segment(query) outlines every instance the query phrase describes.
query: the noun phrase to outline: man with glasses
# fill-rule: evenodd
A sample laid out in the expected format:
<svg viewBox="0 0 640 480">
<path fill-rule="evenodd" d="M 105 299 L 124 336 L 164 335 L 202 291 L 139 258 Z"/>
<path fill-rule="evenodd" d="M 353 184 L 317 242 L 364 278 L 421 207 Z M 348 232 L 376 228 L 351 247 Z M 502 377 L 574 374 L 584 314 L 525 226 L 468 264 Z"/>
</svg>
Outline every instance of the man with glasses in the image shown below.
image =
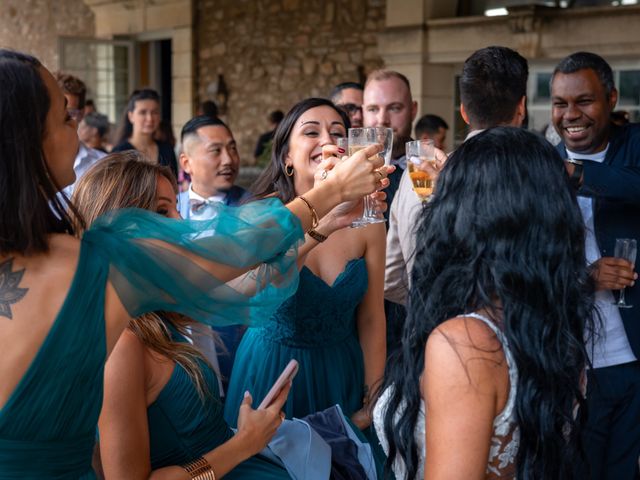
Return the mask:
<svg viewBox="0 0 640 480">
<path fill-rule="evenodd" d="M 338 85 L 332 90 L 330 98 L 332 102 L 349 116 L 352 128 L 359 128 L 363 126 L 363 112 L 362 108 L 363 100 L 363 86 L 358 83 L 352 82 L 345 82 Z"/>
<path fill-rule="evenodd" d="M 76 77 L 62 72 L 56 72 L 55 77 L 67 101 L 67 112 L 76 122 L 79 125 L 84 116 L 84 112 L 86 93 L 86 87 L 83 81 Z M 75 159 L 74 166 L 74 170 L 76 177 L 76 181 L 96 162 L 100 159 L 105 156 L 105 153 L 91 148 L 80 142 L 78 152 Z M 70 198 L 74 189 L 75 183 L 63 189 L 63 192 Z"/>
</svg>

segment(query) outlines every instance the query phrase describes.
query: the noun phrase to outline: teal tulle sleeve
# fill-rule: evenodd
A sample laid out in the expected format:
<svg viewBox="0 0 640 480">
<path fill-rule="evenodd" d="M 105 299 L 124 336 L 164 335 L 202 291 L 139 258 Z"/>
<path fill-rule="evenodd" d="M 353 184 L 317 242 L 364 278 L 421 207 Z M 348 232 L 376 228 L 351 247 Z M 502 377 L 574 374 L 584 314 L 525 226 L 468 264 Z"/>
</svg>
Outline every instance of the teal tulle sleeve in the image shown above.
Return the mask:
<svg viewBox="0 0 640 480">
<path fill-rule="evenodd" d="M 295 292 L 298 284 L 297 247 L 304 237 L 299 220 L 278 200 L 268 199 L 238 207 L 216 206 L 218 214 L 210 221 L 172 220 L 144 210 L 128 209 L 112 212 L 96 220 L 83 236 L 83 242 L 93 242 L 105 255 L 105 261 L 109 262 L 109 278 L 129 314 L 134 317 L 150 311 L 166 310 L 179 312 L 201 322 L 216 326 L 235 324 L 255 324 L 267 319 L 282 302 Z"/>
</svg>

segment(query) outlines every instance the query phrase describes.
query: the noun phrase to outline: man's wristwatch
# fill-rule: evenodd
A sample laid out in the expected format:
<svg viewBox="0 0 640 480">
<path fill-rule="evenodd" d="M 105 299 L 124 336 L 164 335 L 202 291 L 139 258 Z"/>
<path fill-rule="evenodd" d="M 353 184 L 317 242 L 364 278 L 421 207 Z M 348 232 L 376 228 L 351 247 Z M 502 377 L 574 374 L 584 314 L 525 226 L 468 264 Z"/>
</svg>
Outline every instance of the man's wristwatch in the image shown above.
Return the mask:
<svg viewBox="0 0 640 480">
<path fill-rule="evenodd" d="M 583 161 L 581 160 L 567 158 L 566 161 L 574 165 L 574 169 L 570 177 L 570 181 L 572 186 L 577 189 L 580 187 L 581 180 L 583 173 Z"/>
</svg>

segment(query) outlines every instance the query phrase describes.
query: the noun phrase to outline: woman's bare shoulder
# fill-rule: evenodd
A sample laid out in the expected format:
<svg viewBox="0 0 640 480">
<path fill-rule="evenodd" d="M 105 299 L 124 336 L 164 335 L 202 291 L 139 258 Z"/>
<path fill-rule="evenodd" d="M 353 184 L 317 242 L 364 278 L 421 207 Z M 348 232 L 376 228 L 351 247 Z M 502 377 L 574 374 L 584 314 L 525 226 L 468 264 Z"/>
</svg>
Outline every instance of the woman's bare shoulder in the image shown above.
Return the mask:
<svg viewBox="0 0 640 480">
<path fill-rule="evenodd" d="M 457 316 L 442 323 L 432 332 L 427 341 L 425 348 L 425 359 L 443 357 L 455 358 L 459 360 L 458 365 L 465 367 L 472 365 L 477 369 L 493 372 L 497 368 L 501 369 L 506 367 L 505 356 L 502 345 L 495 332 L 482 320 L 468 316 Z"/>
</svg>

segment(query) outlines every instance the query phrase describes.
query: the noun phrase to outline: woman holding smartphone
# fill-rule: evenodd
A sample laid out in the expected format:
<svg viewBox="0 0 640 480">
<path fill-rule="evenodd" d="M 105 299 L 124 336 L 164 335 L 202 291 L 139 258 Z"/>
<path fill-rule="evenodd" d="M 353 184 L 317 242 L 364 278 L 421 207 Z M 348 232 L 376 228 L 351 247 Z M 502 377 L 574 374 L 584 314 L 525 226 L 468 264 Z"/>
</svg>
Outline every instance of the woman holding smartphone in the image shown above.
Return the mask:
<svg viewBox="0 0 640 480">
<path fill-rule="evenodd" d="M 258 478 L 273 479 L 290 478 L 285 469 L 256 454 L 263 449 L 281 424 L 281 409 L 290 388 L 288 381 L 265 410 L 252 410 L 250 396 L 246 397 L 240 410 L 238 421 L 238 432 L 235 436 L 224 421 L 216 374 L 202 355 L 187 340 L 194 322 L 183 316 L 166 312 L 144 314 L 132 320 L 116 345 L 105 367 L 105 390 L 103 406 L 99 422 L 101 463 L 105 478 L 177 478 L 174 473 L 181 473 L 179 465 L 186 464 L 199 456 L 204 456 L 215 469 L 216 478 Z M 132 207 L 150 210 L 169 218 L 180 218 L 176 208 L 177 185 L 174 177 L 167 167 L 149 164 L 136 151 L 109 155 L 78 181 L 73 200 L 88 225 L 107 212 Z"/>
<path fill-rule="evenodd" d="M 224 420 L 217 375 L 200 352 L 189 343 L 195 326 L 189 318 L 168 312 L 153 312 L 133 319 L 117 343 L 105 366 L 105 390 L 103 406 L 99 422 L 101 464 L 106 479 L 135 478 L 179 478 L 181 467 L 202 455 L 213 468 L 217 478 L 289 479 L 290 475 L 285 468 L 258 454 L 274 436 L 284 417 L 282 410 L 298 365 L 292 362 L 257 409 L 251 408 L 252 396 L 245 393 L 237 420 L 238 431 L 235 435 Z M 74 203 L 89 225 L 101 215 L 114 210 L 135 207 L 152 211 L 169 218 L 180 218 L 176 208 L 177 184 L 168 168 L 146 163 L 138 152 L 110 154 L 79 180 L 74 195 Z M 311 445 L 297 438 L 293 443 L 290 439 L 286 442 L 299 448 L 289 454 L 304 459 L 309 453 L 322 458 L 318 452 L 310 452 Z M 308 468 L 304 475 L 311 478 L 315 471 Z M 332 459 L 328 457 L 323 459 L 327 470 Z"/>
</svg>

